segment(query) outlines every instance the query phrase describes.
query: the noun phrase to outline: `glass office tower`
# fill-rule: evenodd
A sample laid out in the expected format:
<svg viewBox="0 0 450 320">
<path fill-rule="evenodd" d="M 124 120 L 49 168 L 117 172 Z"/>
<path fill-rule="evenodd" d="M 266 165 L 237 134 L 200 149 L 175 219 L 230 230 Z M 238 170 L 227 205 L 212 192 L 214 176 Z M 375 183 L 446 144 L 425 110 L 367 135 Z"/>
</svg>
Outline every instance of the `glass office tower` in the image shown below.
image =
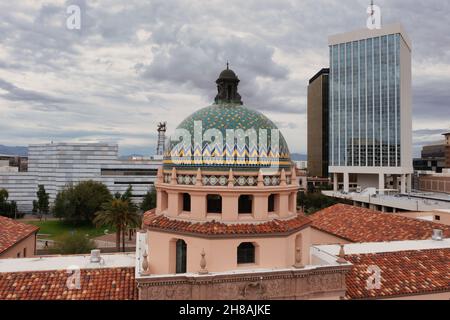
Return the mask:
<svg viewBox="0 0 450 320">
<path fill-rule="evenodd" d="M 348 174 L 366 175 L 357 181 L 361 187 L 371 187 L 371 180 L 380 189 L 385 189 L 384 180 L 386 175 L 400 176 L 412 174 L 411 89 L 411 44 L 401 25 L 393 25 L 377 30 L 365 29 L 329 37 L 330 62 L 329 127 L 329 153 L 330 173 L 344 173 L 344 190 L 348 191 Z"/>
</svg>

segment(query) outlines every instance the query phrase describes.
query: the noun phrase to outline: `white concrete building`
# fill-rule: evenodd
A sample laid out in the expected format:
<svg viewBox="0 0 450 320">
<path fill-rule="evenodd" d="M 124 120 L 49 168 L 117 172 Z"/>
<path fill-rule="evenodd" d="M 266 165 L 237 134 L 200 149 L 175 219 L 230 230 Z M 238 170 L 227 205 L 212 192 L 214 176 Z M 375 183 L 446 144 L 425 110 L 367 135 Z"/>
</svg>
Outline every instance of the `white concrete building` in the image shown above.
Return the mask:
<svg viewBox="0 0 450 320">
<path fill-rule="evenodd" d="M 37 185 L 43 184 L 49 194 L 51 203 L 55 199 L 56 195 L 65 185 L 82 181 L 92 180 L 104 183 L 112 193 L 118 192 L 122 193 L 131 185 L 137 202 L 152 188 L 158 168 L 162 163 L 161 159 L 155 160 L 151 159 L 141 160 L 118 160 L 118 145 L 105 143 L 86 143 L 82 144 L 72 143 L 56 143 L 48 144 L 30 145 L 28 153 L 28 172 L 0 172 L 0 187 L 9 191 L 9 199 L 17 202 L 19 211 L 28 212 L 32 211 L 32 203 L 36 198 Z"/>
<path fill-rule="evenodd" d="M 19 172 L 18 167 L 11 167 L 9 164 L 9 160 L 0 160 L 0 172 Z"/>
<path fill-rule="evenodd" d="M 308 161 L 293 161 L 295 164 L 297 169 L 302 170 L 306 170 L 308 167 Z"/>
<path fill-rule="evenodd" d="M 394 187 L 400 179 L 400 192 L 405 193 L 411 190 L 411 179 L 413 171 L 412 158 L 411 71 L 411 41 L 401 25 L 395 24 L 372 30 L 366 29 L 335 35 L 329 37 L 330 55 L 330 135 L 329 139 L 330 149 L 330 164 L 329 171 L 334 176 L 334 191 L 338 190 L 338 173 L 343 175 L 343 193 L 349 193 L 349 175 L 353 174 L 357 176 L 357 185 L 362 190 L 372 187 L 378 188 L 381 195 L 386 187 L 386 177 L 392 177 Z"/>
</svg>

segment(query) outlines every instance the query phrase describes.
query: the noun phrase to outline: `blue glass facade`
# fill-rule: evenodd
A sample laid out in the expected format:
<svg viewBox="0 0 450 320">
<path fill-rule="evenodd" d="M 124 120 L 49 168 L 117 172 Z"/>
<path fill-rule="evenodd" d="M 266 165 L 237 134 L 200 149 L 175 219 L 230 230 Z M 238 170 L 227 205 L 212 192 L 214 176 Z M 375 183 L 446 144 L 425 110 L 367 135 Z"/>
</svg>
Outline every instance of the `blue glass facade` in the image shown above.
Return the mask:
<svg viewBox="0 0 450 320">
<path fill-rule="evenodd" d="M 400 34 L 392 34 L 351 42 L 338 44 L 330 46 L 330 144 L 330 166 L 341 166 L 400 167 Z"/>
</svg>

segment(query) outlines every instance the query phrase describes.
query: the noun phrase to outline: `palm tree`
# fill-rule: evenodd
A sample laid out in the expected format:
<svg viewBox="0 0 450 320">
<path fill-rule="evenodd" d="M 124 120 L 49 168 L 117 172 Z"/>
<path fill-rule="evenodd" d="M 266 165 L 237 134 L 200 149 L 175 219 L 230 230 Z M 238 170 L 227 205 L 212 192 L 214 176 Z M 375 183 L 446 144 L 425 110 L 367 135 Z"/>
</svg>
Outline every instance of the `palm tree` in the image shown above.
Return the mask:
<svg viewBox="0 0 450 320">
<path fill-rule="evenodd" d="M 137 212 L 135 205 L 129 200 L 124 200 L 119 198 L 115 198 L 103 204 L 101 211 L 95 213 L 94 223 L 98 226 L 111 226 L 115 227 L 116 231 L 116 245 L 117 251 L 120 251 L 120 246 L 121 234 L 122 232 L 122 243 L 123 251 L 125 251 L 125 233 L 128 228 L 137 227 L 140 223 L 140 216 Z"/>
</svg>

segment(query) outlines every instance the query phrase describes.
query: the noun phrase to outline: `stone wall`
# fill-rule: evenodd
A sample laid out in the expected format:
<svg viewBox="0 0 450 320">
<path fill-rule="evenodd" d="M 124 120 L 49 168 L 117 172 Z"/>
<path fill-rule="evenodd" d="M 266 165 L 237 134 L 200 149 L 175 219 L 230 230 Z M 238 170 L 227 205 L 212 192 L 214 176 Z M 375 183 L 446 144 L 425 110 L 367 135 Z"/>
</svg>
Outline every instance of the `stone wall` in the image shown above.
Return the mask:
<svg viewBox="0 0 450 320">
<path fill-rule="evenodd" d="M 298 269 L 279 271 L 234 274 L 202 275 L 196 275 L 192 274 L 176 276 L 150 276 L 137 278 L 139 296 L 139 300 L 266 300 L 338 299 L 344 298 L 346 289 L 345 275 L 352 266 L 334 266 L 312 269 L 314 270 Z"/>
</svg>

